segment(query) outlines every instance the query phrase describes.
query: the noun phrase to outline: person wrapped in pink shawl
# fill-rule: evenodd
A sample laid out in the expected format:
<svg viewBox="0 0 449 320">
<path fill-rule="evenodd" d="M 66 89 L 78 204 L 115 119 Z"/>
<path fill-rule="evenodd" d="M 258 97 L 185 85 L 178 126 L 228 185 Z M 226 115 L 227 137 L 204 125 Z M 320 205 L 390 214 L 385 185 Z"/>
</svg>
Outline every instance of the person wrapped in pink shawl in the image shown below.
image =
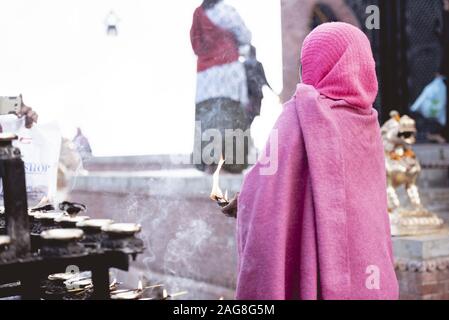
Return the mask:
<svg viewBox="0 0 449 320">
<path fill-rule="evenodd" d="M 304 42 L 301 55 L 302 80 L 291 100 L 284 105 L 283 111 L 274 128 L 263 155 L 246 176 L 238 200 L 237 214 L 238 224 L 238 248 L 239 260 L 236 298 L 252 300 L 314 299 L 398 299 L 398 283 L 395 275 L 387 207 L 385 163 L 377 112 L 372 106 L 378 91 L 378 85 L 370 43 L 362 31 L 348 24 L 336 22 L 323 24 L 312 31 Z M 229 214 L 236 205 L 236 200 L 223 210 Z"/>
</svg>

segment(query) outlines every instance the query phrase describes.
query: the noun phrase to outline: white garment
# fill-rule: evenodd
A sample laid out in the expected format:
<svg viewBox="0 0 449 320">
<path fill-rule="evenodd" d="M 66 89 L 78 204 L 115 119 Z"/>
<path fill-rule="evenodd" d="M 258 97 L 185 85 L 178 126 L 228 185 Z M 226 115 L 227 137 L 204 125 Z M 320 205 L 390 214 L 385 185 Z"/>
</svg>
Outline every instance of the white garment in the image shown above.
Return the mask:
<svg viewBox="0 0 449 320">
<path fill-rule="evenodd" d="M 239 102 L 243 105 L 248 104 L 248 93 L 246 73 L 242 63 L 236 60 L 236 62 L 213 67 L 201 72 L 197 73 L 197 87 L 196 104 L 212 98 L 228 98 Z"/>
<path fill-rule="evenodd" d="M 114 13 L 116 12 L 110 11 L 105 20 L 105 24 L 108 26 L 116 26 L 118 25 L 120 21 L 119 17 Z"/>
<path fill-rule="evenodd" d="M 233 33 L 237 40 L 240 46 L 245 45 L 250 45 L 252 36 L 248 28 L 246 26 L 243 20 L 236 10 L 231 6 L 228 5 L 221 1 L 212 8 L 206 10 L 206 14 L 211 21 L 216 25 L 220 27 Z"/>
<path fill-rule="evenodd" d="M 239 61 L 234 61 L 236 62 L 212 67 L 197 74 L 197 87 L 196 104 L 212 98 L 228 98 L 239 102 L 243 105 L 248 104 L 248 92 L 246 74 L 243 64 Z M 244 46 L 250 45 L 251 41 L 251 33 L 240 16 L 234 8 L 222 2 L 218 2 L 213 8 L 206 10 L 206 14 L 213 23 L 218 26 L 233 33 L 239 45 Z"/>
</svg>

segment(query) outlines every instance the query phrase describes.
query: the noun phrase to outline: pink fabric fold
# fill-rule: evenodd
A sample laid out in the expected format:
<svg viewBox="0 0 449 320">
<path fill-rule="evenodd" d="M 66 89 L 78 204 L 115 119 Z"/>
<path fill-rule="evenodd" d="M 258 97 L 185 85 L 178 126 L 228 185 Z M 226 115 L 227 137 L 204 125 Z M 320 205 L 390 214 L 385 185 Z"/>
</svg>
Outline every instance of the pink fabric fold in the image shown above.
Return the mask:
<svg viewBox="0 0 449 320">
<path fill-rule="evenodd" d="M 371 106 L 378 91 L 374 63 L 367 38 L 356 28 L 343 23 L 331 23 L 317 27 L 305 41 L 302 55 L 304 84 L 299 84 L 295 95 L 286 105 L 271 134 L 278 139 L 270 139 L 263 157 L 246 176 L 239 199 L 238 218 L 238 235 L 239 269 L 236 298 L 244 299 L 398 299 L 398 286 L 394 270 L 386 195 L 385 165 L 377 113 Z M 267 159 L 277 159 L 277 172 L 267 176 L 263 171 Z M 333 49 L 312 64 L 310 55 L 318 55 L 320 50 L 327 51 L 329 47 Z"/>
</svg>

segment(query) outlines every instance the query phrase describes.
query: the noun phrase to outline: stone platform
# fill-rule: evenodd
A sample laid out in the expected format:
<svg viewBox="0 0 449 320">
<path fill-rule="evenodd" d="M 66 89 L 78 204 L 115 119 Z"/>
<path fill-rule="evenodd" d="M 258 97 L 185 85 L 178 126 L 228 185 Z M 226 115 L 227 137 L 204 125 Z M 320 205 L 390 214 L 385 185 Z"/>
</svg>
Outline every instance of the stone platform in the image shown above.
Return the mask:
<svg viewBox="0 0 449 320">
<path fill-rule="evenodd" d="M 393 244 L 396 261 L 396 272 L 400 286 L 400 298 L 406 300 L 449 300 L 449 230 L 440 234 L 427 236 L 411 237 L 393 238 Z"/>
</svg>

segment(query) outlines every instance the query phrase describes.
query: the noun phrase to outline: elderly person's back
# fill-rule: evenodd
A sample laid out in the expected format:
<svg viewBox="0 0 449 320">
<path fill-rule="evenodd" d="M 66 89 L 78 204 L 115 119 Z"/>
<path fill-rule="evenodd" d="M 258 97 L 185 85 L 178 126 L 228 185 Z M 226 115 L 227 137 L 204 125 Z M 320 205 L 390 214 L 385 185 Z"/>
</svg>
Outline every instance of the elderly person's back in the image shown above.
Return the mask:
<svg viewBox="0 0 449 320">
<path fill-rule="evenodd" d="M 267 146 L 267 157 L 258 162 L 246 176 L 238 201 L 238 237 L 239 267 L 237 298 L 242 299 L 398 299 L 398 287 L 394 267 L 387 208 L 385 163 L 377 112 L 372 108 L 378 89 L 374 60 L 367 37 L 357 28 L 345 23 L 327 23 L 316 28 L 305 40 L 302 51 L 302 81 L 292 99 L 287 102 L 271 136 L 277 136 Z M 268 172 L 266 168 L 267 159 L 275 162 L 275 170 Z"/>
</svg>

